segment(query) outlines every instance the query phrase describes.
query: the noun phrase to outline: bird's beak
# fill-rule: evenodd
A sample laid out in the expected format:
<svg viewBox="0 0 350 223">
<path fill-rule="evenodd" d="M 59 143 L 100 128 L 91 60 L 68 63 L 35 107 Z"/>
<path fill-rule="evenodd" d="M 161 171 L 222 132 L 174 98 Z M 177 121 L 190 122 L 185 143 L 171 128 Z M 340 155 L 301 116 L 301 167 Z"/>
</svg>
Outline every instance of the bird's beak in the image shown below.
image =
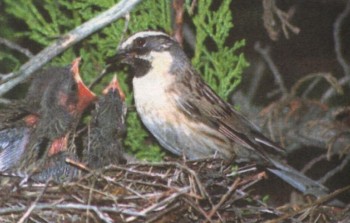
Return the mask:
<svg viewBox="0 0 350 223">
<path fill-rule="evenodd" d="M 95 100 L 96 100 L 96 96 L 84 83 L 81 78 L 79 68 L 79 63 L 81 59 L 80 57 L 78 58 L 76 58 L 72 63 L 71 71 L 76 82 L 78 87 L 78 97 L 77 110 L 79 110 L 81 112 L 91 103 Z"/>
<path fill-rule="evenodd" d="M 117 53 L 111 57 L 107 59 L 107 63 L 109 64 L 118 63 L 130 64 L 130 63 L 136 56 L 136 52 L 135 52 L 128 50 L 122 49 L 118 49 Z"/>
<path fill-rule="evenodd" d="M 126 52 L 123 50 L 118 50 L 117 53 L 107 58 L 107 64 L 123 63 L 123 61 L 126 57 Z"/>
<path fill-rule="evenodd" d="M 119 49 L 115 55 L 115 59 L 118 63 L 119 62 L 123 63 L 124 61 L 128 56 L 128 52 L 125 50 Z"/>
<path fill-rule="evenodd" d="M 105 95 L 107 95 L 109 91 L 118 91 L 119 95 L 123 102 L 124 100 L 125 102 L 125 95 L 121 88 L 117 79 L 116 75 L 115 75 L 112 80 L 109 84 L 103 91 L 102 93 Z"/>
</svg>

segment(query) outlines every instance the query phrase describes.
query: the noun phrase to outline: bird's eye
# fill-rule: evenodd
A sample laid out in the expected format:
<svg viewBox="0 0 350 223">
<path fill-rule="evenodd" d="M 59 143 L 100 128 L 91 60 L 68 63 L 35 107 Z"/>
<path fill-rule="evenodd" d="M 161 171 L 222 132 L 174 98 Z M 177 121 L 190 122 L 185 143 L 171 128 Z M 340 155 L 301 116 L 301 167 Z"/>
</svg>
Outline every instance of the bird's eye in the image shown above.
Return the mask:
<svg viewBox="0 0 350 223">
<path fill-rule="evenodd" d="M 144 46 L 146 42 L 145 39 L 141 38 L 139 38 L 135 40 L 135 46 L 139 47 L 143 47 Z"/>
<path fill-rule="evenodd" d="M 70 86 L 70 90 L 73 91 L 75 91 L 77 89 L 77 85 L 78 84 L 74 83 Z"/>
<path fill-rule="evenodd" d="M 77 89 L 77 84 L 76 83 L 72 83 L 71 87 L 70 85 L 70 90 L 71 92 L 75 92 Z"/>
</svg>

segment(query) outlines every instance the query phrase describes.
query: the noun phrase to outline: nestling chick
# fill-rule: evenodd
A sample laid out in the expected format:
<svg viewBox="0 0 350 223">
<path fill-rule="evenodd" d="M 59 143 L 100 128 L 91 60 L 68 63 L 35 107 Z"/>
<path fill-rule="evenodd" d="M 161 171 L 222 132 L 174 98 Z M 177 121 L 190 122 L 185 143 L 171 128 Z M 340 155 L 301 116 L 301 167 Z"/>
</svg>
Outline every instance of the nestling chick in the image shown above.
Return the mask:
<svg viewBox="0 0 350 223">
<path fill-rule="evenodd" d="M 0 170 L 3 172 L 18 173 L 13 175 L 21 176 L 26 178 L 31 175 L 42 171 L 48 158 L 65 151 L 69 148 L 67 144 L 69 134 L 75 127 L 83 111 L 96 97 L 85 85 L 81 80 L 78 67 L 80 58 L 74 60 L 71 66 L 64 68 L 57 68 L 51 69 L 45 72 L 39 72 L 32 82 L 32 86 L 41 86 L 37 92 L 43 94 L 37 96 L 40 100 L 40 106 L 37 113 L 38 118 L 32 128 L 24 127 L 23 131 L 27 131 L 22 140 L 21 147 L 17 147 L 13 144 L 9 144 L 1 150 L 6 151 L 0 154 L 0 167 L 2 162 L 6 163 Z M 47 79 L 47 83 L 42 81 Z M 21 152 L 17 152 L 20 148 Z"/>
<path fill-rule="evenodd" d="M 95 107 L 87 136 L 85 139 L 83 155 L 83 162 L 87 163 L 88 167 L 94 169 L 113 164 L 122 164 L 126 163 L 123 153 L 123 149 L 120 136 L 125 132 L 125 120 L 126 110 L 125 97 L 115 76 L 110 83 L 103 91 L 103 95 L 99 99 Z"/>
</svg>

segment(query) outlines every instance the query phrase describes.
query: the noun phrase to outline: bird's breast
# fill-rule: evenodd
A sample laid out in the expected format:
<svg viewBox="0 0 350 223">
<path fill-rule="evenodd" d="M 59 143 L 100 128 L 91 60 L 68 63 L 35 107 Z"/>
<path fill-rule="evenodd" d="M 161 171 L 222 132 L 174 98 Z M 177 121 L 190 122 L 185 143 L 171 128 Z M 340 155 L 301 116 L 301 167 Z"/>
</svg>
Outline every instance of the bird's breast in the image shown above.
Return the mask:
<svg viewBox="0 0 350 223">
<path fill-rule="evenodd" d="M 161 113 L 164 109 L 170 111 L 173 105 L 173 100 L 168 90 L 170 86 L 174 83 L 174 79 L 173 75 L 168 74 L 167 70 L 163 70 L 152 68 L 149 73 L 141 77 L 133 77 L 133 85 L 135 104 L 140 116 L 157 111 Z"/>
</svg>

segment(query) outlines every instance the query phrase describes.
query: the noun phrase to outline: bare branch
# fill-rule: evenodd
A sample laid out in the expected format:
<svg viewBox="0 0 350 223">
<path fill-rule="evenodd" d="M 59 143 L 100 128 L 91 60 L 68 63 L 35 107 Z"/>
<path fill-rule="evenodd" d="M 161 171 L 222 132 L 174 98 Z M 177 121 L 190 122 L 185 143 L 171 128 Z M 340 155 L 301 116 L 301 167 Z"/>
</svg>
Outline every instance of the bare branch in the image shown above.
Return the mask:
<svg viewBox="0 0 350 223">
<path fill-rule="evenodd" d="M 267 223 L 272 223 L 285 222 L 285 220 L 291 217 L 296 215 L 307 211 L 311 208 L 315 207 L 318 205 L 323 204 L 329 201 L 340 194 L 345 193 L 345 192 L 350 190 L 350 186 L 346 186 L 346 187 L 339 189 L 335 191 L 329 195 L 323 197 L 318 199 L 310 204 L 298 210 L 294 211 L 291 212 L 280 217 L 276 219 L 265 221 Z"/>
<path fill-rule="evenodd" d="M 257 91 L 258 90 L 261 83 L 260 83 L 262 79 L 264 74 L 264 69 L 265 71 L 266 67 L 265 63 L 261 60 L 259 60 L 254 67 L 254 73 L 253 71 L 254 81 L 251 81 L 250 84 L 247 95 L 249 102 L 252 102 L 255 95 L 256 95 Z"/>
<path fill-rule="evenodd" d="M 45 184 L 44 188 L 43 189 L 36 199 L 35 200 L 28 209 L 18 222 L 18 223 L 22 223 L 25 222 L 25 221 L 30 215 L 35 208 L 41 198 L 45 192 L 51 180 L 48 180 Z"/>
<path fill-rule="evenodd" d="M 51 203 L 38 203 L 34 208 L 34 210 L 50 209 L 54 209 L 73 210 L 71 209 L 80 210 L 91 210 L 97 212 L 95 213 L 103 211 L 106 212 L 118 213 L 122 213 L 127 215 L 136 216 L 144 216 L 144 215 L 135 210 L 129 210 L 115 206 L 112 207 L 108 206 L 99 206 L 87 205 L 76 203 L 53 204 Z M 24 211 L 28 208 L 24 206 L 11 206 L 13 207 L 1 208 L 0 209 L 0 214 L 8 214 L 22 212 Z"/>
<path fill-rule="evenodd" d="M 327 181 L 335 175 L 343 170 L 348 163 L 349 165 L 350 159 L 350 154 L 348 154 L 341 163 L 342 164 L 337 165 L 334 169 L 326 173 L 322 178 L 318 180 L 318 182 L 323 183 L 327 182 Z"/>
<path fill-rule="evenodd" d="M 175 12 L 174 36 L 177 41 L 182 45 L 183 45 L 183 24 L 184 6 L 184 0 L 173 0 L 173 8 Z"/>
<path fill-rule="evenodd" d="M 345 60 L 344 56 L 342 52 L 341 33 L 341 29 L 345 19 L 349 16 L 350 12 L 350 1 L 349 2 L 348 0 L 345 8 L 343 12 L 339 14 L 334 24 L 334 29 L 333 34 L 335 45 L 335 51 L 337 60 L 341 66 L 344 72 L 344 77 L 339 80 L 339 85 L 344 85 L 350 81 L 350 67 L 346 60 Z M 332 95 L 334 95 L 335 91 L 333 88 L 329 88 L 324 94 L 321 101 L 324 102 L 328 100 Z"/>
<path fill-rule="evenodd" d="M 295 12 L 295 8 L 293 7 L 286 12 L 283 11 L 276 6 L 276 4 L 275 0 L 264 0 L 262 1 L 263 7 L 263 18 L 264 26 L 269 36 L 273 41 L 277 41 L 279 37 L 280 31 L 280 27 L 278 27 L 278 21 L 276 21 L 275 16 L 276 15 L 279 20 L 280 24 L 282 27 L 283 32 L 286 38 L 289 39 L 289 35 L 288 30 L 289 30 L 295 34 L 299 34 L 300 30 L 299 28 L 291 24 L 290 21 Z"/>
<path fill-rule="evenodd" d="M 346 7 L 342 13 L 338 16 L 334 24 L 334 30 L 333 35 L 335 43 L 335 50 L 336 56 L 338 61 L 342 67 L 344 71 L 345 76 L 350 76 L 350 67 L 346 60 L 345 59 L 342 52 L 341 33 L 341 29 L 345 19 L 349 16 L 350 12 L 350 1 L 347 1 Z"/>
<path fill-rule="evenodd" d="M 29 58 L 32 58 L 34 56 L 28 49 L 24 48 L 17 44 L 4 38 L 0 37 L 0 44 L 2 44 L 9 48 L 17 51 L 23 54 Z"/>
<path fill-rule="evenodd" d="M 285 96 L 288 94 L 288 91 L 284 84 L 281 73 L 280 73 L 278 69 L 271 58 L 270 54 L 269 49 L 268 47 L 262 48 L 259 42 L 257 42 L 256 44 L 255 42 L 254 48 L 262 57 L 269 67 L 274 76 L 275 80 L 279 87 L 279 89 L 282 93 L 284 97 Z"/>
<path fill-rule="evenodd" d="M 317 78 L 321 78 L 321 77 L 327 81 L 332 87 L 334 89 L 340 94 L 344 93 L 343 92 L 341 85 L 340 85 L 335 77 L 333 77 L 331 73 L 311 73 L 299 79 L 293 86 L 290 91 L 290 94 L 293 96 L 297 96 L 297 91 L 301 86 L 303 83 L 311 79 Z"/>
<path fill-rule="evenodd" d="M 223 196 L 222 196 L 219 202 L 213 207 L 208 216 L 210 220 L 212 217 L 217 211 L 224 203 L 227 199 L 227 198 L 233 194 L 234 190 L 236 190 L 241 180 L 240 178 L 237 178 L 229 188 L 225 195 Z"/>
<path fill-rule="evenodd" d="M 334 88 L 333 86 L 327 90 L 322 96 L 320 100 L 320 102 L 324 103 L 330 99 L 328 98 L 331 98 L 334 94 L 336 92 L 336 88 Z M 346 76 L 342 77 L 339 81 L 338 79 L 338 84 L 339 86 L 343 86 L 349 82 L 350 80 L 350 76 Z"/>
<path fill-rule="evenodd" d="M 10 90 L 15 86 L 25 80 L 34 72 L 39 69 L 45 64 L 74 44 L 80 41 L 89 35 L 106 26 L 116 20 L 122 17 L 130 11 L 135 5 L 142 0 L 122 0 L 112 7 L 106 11 L 88 21 L 66 34 L 32 58 L 26 63 L 20 67 L 18 71 L 7 74 L 1 77 L 2 85 L 0 85 L 0 96 L 4 94 Z"/>
</svg>

